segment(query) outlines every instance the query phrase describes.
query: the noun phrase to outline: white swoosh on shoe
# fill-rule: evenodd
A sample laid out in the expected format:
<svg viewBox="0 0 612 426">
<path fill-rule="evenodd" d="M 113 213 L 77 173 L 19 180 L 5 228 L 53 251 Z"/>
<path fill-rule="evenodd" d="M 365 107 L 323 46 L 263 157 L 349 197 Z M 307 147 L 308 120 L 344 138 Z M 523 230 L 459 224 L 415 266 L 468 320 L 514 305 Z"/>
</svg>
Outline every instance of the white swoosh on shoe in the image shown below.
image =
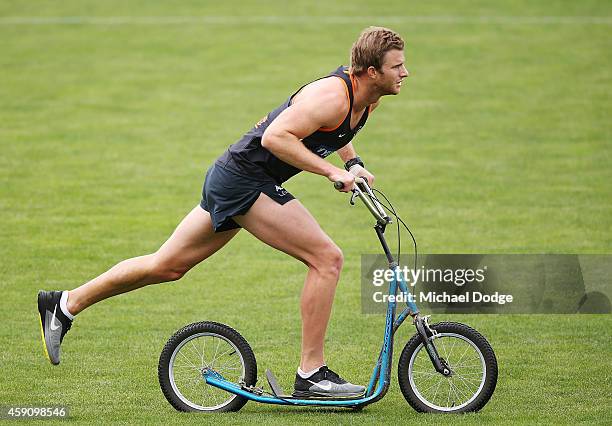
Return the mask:
<svg viewBox="0 0 612 426">
<path fill-rule="evenodd" d="M 56 318 L 56 312 L 57 306 L 56 304 L 53 313 L 53 315 L 51 321 L 50 327 L 52 331 L 54 331 L 58 329 L 61 325 L 62 324 L 57 324 L 57 326 L 55 322 Z"/>
<path fill-rule="evenodd" d="M 330 391 L 332 388 L 332 383 L 327 383 L 329 384 L 325 385 L 308 380 L 308 382 L 309 382 L 318 387 L 326 391 Z"/>
</svg>

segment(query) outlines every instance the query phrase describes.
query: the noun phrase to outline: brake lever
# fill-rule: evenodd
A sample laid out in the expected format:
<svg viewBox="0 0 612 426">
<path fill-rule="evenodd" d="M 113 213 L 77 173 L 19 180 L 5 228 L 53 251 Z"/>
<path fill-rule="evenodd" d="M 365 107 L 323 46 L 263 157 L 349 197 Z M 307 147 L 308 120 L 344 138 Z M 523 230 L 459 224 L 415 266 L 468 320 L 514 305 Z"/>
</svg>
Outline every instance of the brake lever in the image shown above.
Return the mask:
<svg viewBox="0 0 612 426">
<path fill-rule="evenodd" d="M 352 194 L 350 200 L 350 205 L 354 206 L 355 204 L 355 200 L 358 195 L 357 192 L 358 191 L 352 190 Z"/>
</svg>

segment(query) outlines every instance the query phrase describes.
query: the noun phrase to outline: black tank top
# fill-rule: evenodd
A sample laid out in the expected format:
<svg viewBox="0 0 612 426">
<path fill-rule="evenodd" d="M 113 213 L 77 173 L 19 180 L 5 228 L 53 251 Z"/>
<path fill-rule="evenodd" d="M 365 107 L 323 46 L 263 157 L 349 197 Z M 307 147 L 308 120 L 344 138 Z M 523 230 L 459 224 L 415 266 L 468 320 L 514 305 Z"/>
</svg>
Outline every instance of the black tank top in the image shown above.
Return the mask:
<svg viewBox="0 0 612 426">
<path fill-rule="evenodd" d="M 301 171 L 301 170 L 279 159 L 261 145 L 261 139 L 266 129 L 282 111 L 289 107 L 293 98 L 306 84 L 294 93 L 281 105 L 261 120 L 238 141 L 232 145 L 216 160 L 216 164 L 221 166 L 240 175 L 260 180 L 267 180 L 271 178 L 279 184 L 287 180 Z M 350 103 L 348 113 L 340 125 L 332 129 L 321 128 L 310 135 L 302 139 L 303 144 L 311 151 L 320 157 L 324 158 L 349 143 L 366 122 L 371 108 L 367 107 L 354 129 L 350 128 L 351 115 L 354 99 L 352 83 L 347 68 L 341 65 L 338 69 L 326 76 L 319 79 L 335 76 L 340 78 L 345 82 Z"/>
</svg>

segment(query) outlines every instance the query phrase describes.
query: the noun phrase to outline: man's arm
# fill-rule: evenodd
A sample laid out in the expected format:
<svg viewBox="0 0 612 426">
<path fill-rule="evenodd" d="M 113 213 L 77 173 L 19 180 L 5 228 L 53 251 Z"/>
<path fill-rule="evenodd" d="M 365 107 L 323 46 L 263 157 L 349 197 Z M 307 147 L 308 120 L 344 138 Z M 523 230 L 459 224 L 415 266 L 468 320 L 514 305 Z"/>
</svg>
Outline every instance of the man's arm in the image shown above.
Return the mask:
<svg viewBox="0 0 612 426">
<path fill-rule="evenodd" d="M 301 140 L 322 127 L 334 127 L 346 116 L 349 107 L 344 88 L 336 83 L 345 84 L 338 79 L 329 79 L 333 80 L 310 88 L 301 95 L 299 101 L 283 111 L 270 125 L 266 130 L 262 138 L 262 146 L 267 149 L 280 159 L 300 169 L 327 177 L 332 182 L 341 181 L 345 184 L 343 190 L 351 190 L 354 177 L 349 173 L 335 166 L 307 149 Z"/>
<path fill-rule="evenodd" d="M 345 163 L 349 160 L 354 158 L 358 155 L 357 154 L 352 144 L 352 142 L 349 142 L 348 144 L 336 151 L 343 162 L 344 163 Z"/>
</svg>

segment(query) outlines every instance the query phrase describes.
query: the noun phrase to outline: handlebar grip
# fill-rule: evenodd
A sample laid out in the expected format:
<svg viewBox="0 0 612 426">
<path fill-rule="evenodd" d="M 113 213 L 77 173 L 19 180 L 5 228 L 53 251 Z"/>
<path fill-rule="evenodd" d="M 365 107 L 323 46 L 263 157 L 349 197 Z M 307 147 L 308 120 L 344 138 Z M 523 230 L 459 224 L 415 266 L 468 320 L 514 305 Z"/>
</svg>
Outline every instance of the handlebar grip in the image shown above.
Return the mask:
<svg viewBox="0 0 612 426">
<path fill-rule="evenodd" d="M 334 184 L 334 188 L 338 190 L 342 189 L 344 186 L 344 184 L 340 181 L 335 181 Z"/>
</svg>

